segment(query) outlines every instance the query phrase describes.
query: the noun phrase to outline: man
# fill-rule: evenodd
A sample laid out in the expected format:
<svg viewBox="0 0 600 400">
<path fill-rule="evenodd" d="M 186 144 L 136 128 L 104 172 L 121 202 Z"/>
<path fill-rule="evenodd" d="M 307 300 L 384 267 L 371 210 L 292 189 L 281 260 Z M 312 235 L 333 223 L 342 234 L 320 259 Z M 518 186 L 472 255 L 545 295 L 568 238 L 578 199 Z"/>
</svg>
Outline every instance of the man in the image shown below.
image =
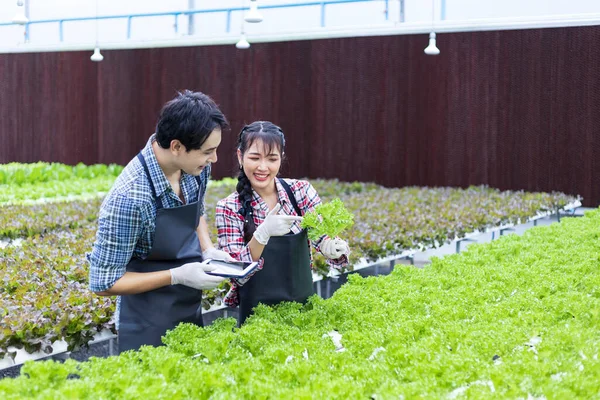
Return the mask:
<svg viewBox="0 0 600 400">
<path fill-rule="evenodd" d="M 211 163 L 217 162 L 217 148 L 220 144 L 222 131 L 227 125 L 226 118 L 212 99 L 205 94 L 185 90 L 163 107 L 154 133 L 140 153 L 130 161 L 112 187 L 100 209 L 96 239 L 92 251 L 87 256 L 90 266 L 90 289 L 100 295 L 107 296 L 119 295 L 117 302 L 117 326 L 119 338 L 119 351 L 137 349 L 142 345 L 161 345 L 161 336 L 181 322 L 190 322 L 202 326 L 201 301 L 201 290 L 215 288 L 223 279 L 205 273 L 211 268 L 200 261 L 207 258 L 233 260 L 228 254 L 215 248 L 209 236 L 204 211 L 204 197 L 211 170 Z"/>
</svg>

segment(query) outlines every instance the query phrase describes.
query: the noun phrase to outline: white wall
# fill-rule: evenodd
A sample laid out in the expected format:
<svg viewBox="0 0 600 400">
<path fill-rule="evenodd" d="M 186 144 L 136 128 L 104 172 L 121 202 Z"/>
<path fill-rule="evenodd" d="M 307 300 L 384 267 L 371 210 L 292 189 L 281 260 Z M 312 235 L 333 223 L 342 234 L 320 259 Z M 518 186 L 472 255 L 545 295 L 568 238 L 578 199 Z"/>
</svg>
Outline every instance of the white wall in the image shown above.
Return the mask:
<svg viewBox="0 0 600 400">
<path fill-rule="evenodd" d="M 447 21 L 492 18 L 511 18 L 556 15 L 600 13 L 600 0 L 445 0 L 445 16 Z M 337 29 L 345 27 L 398 25 L 400 20 L 400 0 L 389 0 L 389 20 L 385 19 L 385 0 L 372 0 L 364 3 L 332 5 L 326 7 L 326 29 Z M 195 9 L 204 9 L 248 6 L 250 0 L 98 0 L 98 15 L 111 15 L 176 11 L 188 9 L 189 1 L 195 2 Z M 319 30 L 321 21 L 319 6 L 261 10 L 265 20 L 259 24 L 245 24 L 245 29 L 249 36 L 257 34 L 271 34 Z M 81 17 L 92 17 L 96 15 L 96 0 L 24 0 L 29 2 L 29 19 L 36 20 Z M 182 16 L 178 17 L 179 31 L 175 33 L 173 16 L 160 17 L 136 18 L 132 20 L 131 40 L 144 40 L 176 39 L 188 35 L 188 17 Z M 226 13 L 197 14 L 194 18 L 195 37 L 226 37 Z M 93 44 L 96 36 L 95 21 L 65 22 L 63 32 L 64 44 Z M 127 42 L 127 19 L 115 20 L 102 20 L 98 22 L 100 43 Z M 29 25 L 29 45 L 43 45 L 60 44 L 58 23 Z M 432 18 L 432 2 L 428 0 L 405 0 L 405 23 L 428 23 Z M 24 27 L 12 25 L 0 27 L 0 48 L 22 46 L 24 42 Z M 17 10 L 16 0 L 0 0 L 0 22 L 10 22 Z M 241 27 L 241 12 L 232 13 L 230 37 L 238 37 Z M 314 2 L 314 0 L 260 0 L 260 5 Z M 442 0 L 434 0 L 434 18 L 438 22 L 442 15 Z"/>
</svg>

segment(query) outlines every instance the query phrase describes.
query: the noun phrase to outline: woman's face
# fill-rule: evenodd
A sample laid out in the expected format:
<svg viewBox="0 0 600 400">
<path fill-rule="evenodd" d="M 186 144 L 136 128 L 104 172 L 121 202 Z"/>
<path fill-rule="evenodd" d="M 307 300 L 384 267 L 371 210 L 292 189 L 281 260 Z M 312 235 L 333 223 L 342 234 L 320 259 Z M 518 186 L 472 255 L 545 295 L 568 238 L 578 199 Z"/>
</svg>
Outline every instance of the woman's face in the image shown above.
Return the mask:
<svg viewBox="0 0 600 400">
<path fill-rule="evenodd" d="M 281 156 L 280 151 L 277 146 L 273 146 L 270 150 L 261 139 L 256 139 L 243 155 L 238 149 L 238 159 L 254 190 L 261 191 L 274 185 L 274 180 L 278 174 L 281 164 Z"/>
</svg>

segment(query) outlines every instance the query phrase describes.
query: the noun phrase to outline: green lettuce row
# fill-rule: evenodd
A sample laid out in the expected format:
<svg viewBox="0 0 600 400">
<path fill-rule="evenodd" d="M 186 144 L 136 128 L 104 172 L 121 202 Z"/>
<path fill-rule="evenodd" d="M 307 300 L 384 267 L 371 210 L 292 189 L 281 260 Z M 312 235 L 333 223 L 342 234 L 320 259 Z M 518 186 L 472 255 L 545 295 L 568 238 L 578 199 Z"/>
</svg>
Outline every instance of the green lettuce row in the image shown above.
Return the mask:
<svg viewBox="0 0 600 400">
<path fill-rule="evenodd" d="M 68 200 L 73 197 L 88 196 L 95 196 L 101 193 L 107 193 L 113 185 L 115 177 L 111 176 L 100 176 L 92 178 L 82 178 L 74 177 L 68 180 L 57 180 L 45 182 L 33 183 L 24 183 L 20 185 L 0 185 L 0 206 L 6 204 L 21 204 L 29 202 L 33 200 L 41 201 L 59 199 Z"/>
<path fill-rule="evenodd" d="M 10 205 L 0 206 L 0 238 L 4 237 L 14 239 L 20 237 L 30 237 L 55 230 L 74 229 L 83 226 L 91 225 L 96 223 L 98 213 L 102 200 L 99 196 L 89 200 L 72 201 L 68 202 L 44 203 L 29 205 Z"/>
<path fill-rule="evenodd" d="M 90 250 L 96 230 L 92 227 L 70 231 L 57 231 L 43 236 L 35 236 L 24 241 L 21 247 L 10 246 L 0 251 L 0 358 L 7 354 L 9 345 L 24 349 L 29 353 L 40 350 L 51 353 L 51 343 L 60 339 L 65 339 L 71 348 L 88 343 L 94 335 L 104 329 L 114 329 L 114 302 L 112 298 L 94 295 L 88 288 L 88 270 L 85 259 L 85 252 Z"/>
<path fill-rule="evenodd" d="M 91 250 L 95 237 L 95 227 L 89 224 L 85 227 L 72 230 L 51 232 L 44 235 L 33 236 L 22 242 L 21 246 L 10 246 L 0 250 L 0 357 L 4 357 L 9 352 L 8 347 L 24 348 L 27 352 L 42 351 L 51 352 L 51 343 L 57 340 L 65 340 L 71 348 L 87 344 L 95 334 L 104 329 L 114 330 L 115 297 L 104 297 L 93 294 L 88 287 L 88 265 L 84 255 Z M 215 303 L 220 304 L 224 295 L 229 289 L 229 282 L 224 282 L 219 288 L 203 292 L 202 307 L 208 309 Z"/>
<path fill-rule="evenodd" d="M 288 302 L 273 309 L 262 305 L 240 330 L 233 319 L 222 319 L 205 329 L 184 323 L 166 335 L 164 347 L 144 349 L 104 359 L 94 358 L 85 363 L 27 362 L 20 378 L 0 380 L 0 397 L 6 399 L 39 398 L 123 398 L 299 399 L 396 398 L 543 398 L 548 399 L 593 398 L 598 396 L 600 337 L 600 273 L 598 266 L 600 210 L 596 210 L 583 217 L 529 230 L 523 236 L 509 235 L 491 243 L 470 246 L 464 253 L 434 260 L 430 267 L 423 269 L 399 265 L 390 276 L 365 278 L 355 275 L 327 301 L 313 296 L 305 306 Z"/>
<path fill-rule="evenodd" d="M 110 177 L 114 180 L 121 172 L 124 167 L 114 164 L 106 165 L 104 164 L 86 165 L 82 163 L 73 166 L 57 163 L 37 162 L 39 163 L 18 163 L 0 164 L 0 185 L 20 186 L 26 184 L 32 184 L 55 181 L 65 181 L 73 179 L 92 179 L 104 176 Z"/>
<path fill-rule="evenodd" d="M 339 197 L 354 218 L 355 224 L 341 235 L 349 241 L 351 249 L 351 263 L 358 263 L 362 258 L 370 261 L 400 253 L 404 250 L 438 247 L 472 232 L 485 230 L 507 224 L 523 223 L 542 213 L 553 212 L 581 199 L 577 196 L 571 196 L 558 192 L 551 193 L 516 191 L 502 191 L 484 186 L 475 186 L 464 189 L 444 187 L 433 188 L 423 187 L 388 188 L 371 183 L 347 182 L 316 179 L 311 181 L 324 203 Z M 214 207 L 217 201 L 225 197 L 235 190 L 235 181 L 231 179 L 231 184 L 220 185 L 207 191 L 207 215 L 212 236 L 216 238 L 216 229 L 214 225 Z M 325 266 L 324 260 L 317 255 L 316 260 L 318 266 Z"/>
<path fill-rule="evenodd" d="M 482 186 L 464 189 L 408 187 L 399 189 L 378 188 L 378 190 L 340 196 L 345 205 L 354 215 L 355 225 L 345 233 L 352 241 L 351 249 L 371 261 L 396 254 L 406 249 L 434 248 L 450 242 L 472 232 L 485 230 L 507 224 L 523 223 L 541 213 L 554 211 L 578 200 L 578 198 L 560 193 L 532 193 L 520 191 L 501 191 Z"/>
<path fill-rule="evenodd" d="M 87 289 L 87 264 L 83 255 L 92 248 L 96 217 L 101 199 L 28 206 L 3 206 L 0 215 L 0 225 L 3 236 L 14 237 L 22 235 L 33 236 L 20 247 L 9 247 L 0 250 L 0 272 L 4 286 L 0 291 L 5 307 L 2 315 L 4 327 L 0 339 L 0 352 L 5 352 L 10 344 L 24 345 L 28 348 L 46 348 L 49 339 L 38 342 L 50 332 L 53 338 L 63 334 L 69 343 L 80 343 L 88 336 L 81 336 L 81 332 L 73 329 L 64 331 L 62 322 L 53 314 L 42 321 L 32 317 L 38 304 L 42 307 L 52 296 L 52 289 L 39 284 L 38 269 L 50 274 L 50 281 L 57 275 L 63 276 L 58 281 L 75 282 L 73 295 L 66 298 L 79 307 L 80 314 L 98 314 L 104 318 L 111 316 L 114 305 L 111 299 L 104 299 L 100 305 L 89 301 L 91 295 Z M 402 189 L 386 189 L 370 184 L 335 183 L 341 188 L 332 192 L 340 195 L 356 216 L 359 226 L 346 235 L 352 249 L 351 262 L 355 263 L 362 257 L 376 258 L 397 252 L 399 246 L 419 247 L 420 240 L 430 245 L 434 240 L 442 241 L 449 238 L 461 229 L 467 232 L 497 223 L 506 222 L 499 219 L 486 220 L 486 215 L 501 215 L 504 203 L 510 204 L 509 211 L 525 213 L 513 217 L 533 216 L 541 207 L 552 208 L 553 204 L 571 200 L 567 196 L 554 194 L 507 193 L 484 188 L 471 188 L 467 190 L 410 188 Z M 211 188 L 207 195 L 207 210 L 213 237 L 217 237 L 214 226 L 214 204 L 233 190 L 234 182 L 224 182 Z M 207 310 L 215 302 L 219 303 L 229 287 L 225 285 L 217 290 L 204 292 L 203 305 Z M 316 254 L 315 265 L 319 272 L 327 274 L 327 268 L 322 256 Z M 478 213 L 467 211 L 466 206 L 477 207 L 478 203 L 487 205 Z M 315 186 L 331 187 L 331 181 L 316 181 Z M 103 320 L 92 326 L 114 327 Z M 37 322 L 28 324 L 28 317 Z M 89 326 L 85 324 L 83 331 L 89 331 Z M 445 221 L 435 215 L 444 215 Z"/>
<path fill-rule="evenodd" d="M 532 193 L 520 191 L 501 191 L 482 186 L 465 189 L 447 188 L 424 188 L 410 187 L 398 189 L 391 189 L 368 183 L 342 183 L 330 180 L 312 180 L 313 184 L 320 194 L 323 201 L 329 201 L 338 196 L 355 218 L 355 225 L 343 236 L 349 239 L 352 249 L 351 260 L 354 264 L 364 257 L 370 261 L 399 253 L 405 249 L 415 249 L 440 246 L 473 231 L 481 231 L 504 224 L 522 222 L 543 212 L 553 211 L 579 199 L 560 193 Z M 0 237 L 27 236 L 51 229 L 78 225 L 96 219 L 93 208 L 81 219 L 78 213 L 68 212 L 68 206 L 36 205 L 44 216 L 48 210 L 55 215 L 65 214 L 62 225 L 46 226 L 47 217 L 40 219 L 27 217 L 32 213 L 22 213 L 26 217 L 21 218 L 18 213 L 26 208 L 4 209 L 0 216 Z M 212 237 L 216 237 L 216 228 L 214 224 L 214 211 L 217 201 L 225 197 L 235 190 L 235 180 L 229 179 L 212 182 L 206 196 L 207 214 Z M 74 208 L 88 208 L 76 200 Z M 52 212 L 57 207 L 59 211 Z"/>
</svg>

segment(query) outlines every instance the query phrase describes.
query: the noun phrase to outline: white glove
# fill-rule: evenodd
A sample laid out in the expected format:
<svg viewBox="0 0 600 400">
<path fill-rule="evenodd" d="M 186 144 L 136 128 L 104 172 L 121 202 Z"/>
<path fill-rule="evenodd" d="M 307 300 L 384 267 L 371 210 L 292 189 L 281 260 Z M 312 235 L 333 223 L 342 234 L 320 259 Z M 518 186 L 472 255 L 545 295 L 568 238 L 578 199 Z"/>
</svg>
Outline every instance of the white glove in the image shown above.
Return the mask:
<svg viewBox="0 0 600 400">
<path fill-rule="evenodd" d="M 185 264 L 179 267 L 170 269 L 171 275 L 171 285 L 181 284 L 198 290 L 203 290 L 216 288 L 219 284 L 225 280 L 225 278 L 213 276 L 206 274 L 205 271 L 210 271 L 216 268 L 205 263 L 195 262 Z"/>
<path fill-rule="evenodd" d="M 335 260 L 339 258 L 343 255 L 349 256 L 350 250 L 347 242 L 341 239 L 337 239 L 325 238 L 322 242 L 319 247 L 321 252 L 326 258 Z"/>
<path fill-rule="evenodd" d="M 237 261 L 226 252 L 212 247 L 203 252 L 202 255 L 203 259 L 206 260 L 210 259 L 219 260 L 232 261 L 230 262 Z"/>
<path fill-rule="evenodd" d="M 268 213 L 263 223 L 258 226 L 254 234 L 254 238 L 262 245 L 267 245 L 268 241 L 271 236 L 283 236 L 289 232 L 294 222 L 298 221 L 302 221 L 302 217 L 296 216 L 280 215 L 276 214 L 281 210 L 281 206 L 278 202 L 275 207 Z"/>
</svg>

